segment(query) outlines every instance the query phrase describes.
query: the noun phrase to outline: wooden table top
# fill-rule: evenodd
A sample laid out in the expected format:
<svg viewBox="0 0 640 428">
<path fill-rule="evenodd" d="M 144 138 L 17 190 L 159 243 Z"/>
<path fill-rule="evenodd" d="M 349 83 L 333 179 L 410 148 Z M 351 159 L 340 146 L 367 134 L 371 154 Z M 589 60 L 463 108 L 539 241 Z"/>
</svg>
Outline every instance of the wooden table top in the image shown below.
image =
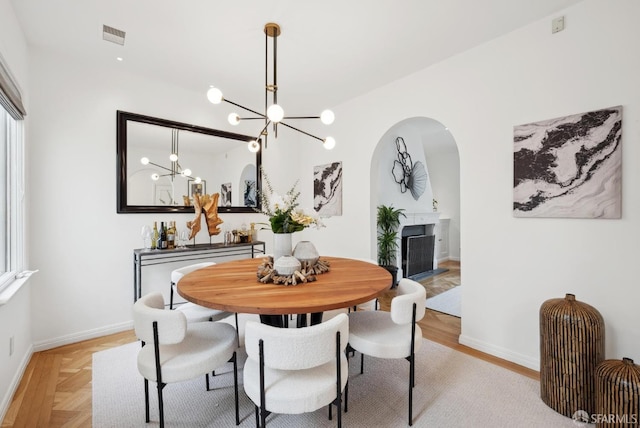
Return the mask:
<svg viewBox="0 0 640 428">
<path fill-rule="evenodd" d="M 189 301 L 202 306 L 232 312 L 271 315 L 298 314 L 320 312 L 353 306 L 374 299 L 391 287 L 392 278 L 387 270 L 377 265 L 363 261 L 345 258 L 329 257 L 320 257 L 330 263 L 330 271 L 317 276 L 317 281 L 290 286 L 260 283 L 257 278 L 257 268 L 262 263 L 262 258 L 244 259 L 221 263 L 189 273 L 180 280 L 177 287 L 179 295 Z"/>
</svg>

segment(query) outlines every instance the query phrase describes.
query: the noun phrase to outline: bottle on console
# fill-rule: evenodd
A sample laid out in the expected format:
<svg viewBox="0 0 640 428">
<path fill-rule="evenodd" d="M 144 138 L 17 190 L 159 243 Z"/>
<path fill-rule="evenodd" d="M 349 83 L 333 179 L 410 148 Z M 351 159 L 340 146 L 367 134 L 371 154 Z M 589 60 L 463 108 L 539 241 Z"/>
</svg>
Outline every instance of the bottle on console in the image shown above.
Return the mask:
<svg viewBox="0 0 640 428">
<path fill-rule="evenodd" d="M 161 221 L 160 231 L 160 235 L 158 243 L 158 248 L 161 249 L 167 249 L 167 237 L 166 228 L 163 221 L 162 223 Z"/>
<path fill-rule="evenodd" d="M 171 221 L 167 230 L 167 248 L 170 249 L 174 249 L 175 247 L 175 236 L 176 232 L 175 225 L 175 221 Z"/>
<path fill-rule="evenodd" d="M 157 222 L 154 222 L 153 230 L 152 235 L 151 249 L 155 249 L 158 248 L 157 245 L 159 238 L 159 233 L 157 227 Z"/>
</svg>

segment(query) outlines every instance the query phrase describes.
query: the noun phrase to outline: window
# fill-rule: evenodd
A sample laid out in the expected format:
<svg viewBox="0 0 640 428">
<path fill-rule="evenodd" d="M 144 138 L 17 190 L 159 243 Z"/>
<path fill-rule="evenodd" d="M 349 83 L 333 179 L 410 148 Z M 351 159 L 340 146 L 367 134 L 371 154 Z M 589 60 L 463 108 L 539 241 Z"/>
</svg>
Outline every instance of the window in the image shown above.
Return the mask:
<svg viewBox="0 0 640 428">
<path fill-rule="evenodd" d="M 0 145 L 2 149 L 0 155 L 0 189 L 2 193 L 0 200 L 0 241 L 3 245 L 0 249 L 0 290 L 14 280 L 16 274 L 23 269 L 23 219 L 24 215 L 23 204 L 22 132 L 22 122 L 13 118 L 4 108 L 0 107 Z"/>
<path fill-rule="evenodd" d="M 24 240 L 25 211 L 24 206 L 24 142 L 23 131 L 25 111 L 17 84 L 5 63 L 4 59 L 0 54 L 0 291 L 10 285 L 22 271 L 25 263 Z"/>
</svg>

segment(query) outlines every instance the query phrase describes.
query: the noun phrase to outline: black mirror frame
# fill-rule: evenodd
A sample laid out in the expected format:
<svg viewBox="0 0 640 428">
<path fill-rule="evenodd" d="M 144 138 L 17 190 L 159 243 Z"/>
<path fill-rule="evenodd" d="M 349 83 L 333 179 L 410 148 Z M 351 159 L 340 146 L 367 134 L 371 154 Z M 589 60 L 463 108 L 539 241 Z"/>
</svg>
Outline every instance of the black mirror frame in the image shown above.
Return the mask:
<svg viewBox="0 0 640 428">
<path fill-rule="evenodd" d="M 127 123 L 131 121 L 178 129 L 246 142 L 253 141 L 254 137 L 198 126 L 117 110 L 117 214 L 142 213 L 195 213 L 194 206 L 178 206 L 128 205 L 127 200 Z M 257 205 L 253 207 L 237 206 L 228 207 L 218 206 L 218 213 L 253 213 L 261 208 L 260 198 L 257 198 Z M 256 154 L 256 177 L 257 195 L 262 187 L 260 169 L 261 171 L 261 158 L 262 146 Z"/>
</svg>

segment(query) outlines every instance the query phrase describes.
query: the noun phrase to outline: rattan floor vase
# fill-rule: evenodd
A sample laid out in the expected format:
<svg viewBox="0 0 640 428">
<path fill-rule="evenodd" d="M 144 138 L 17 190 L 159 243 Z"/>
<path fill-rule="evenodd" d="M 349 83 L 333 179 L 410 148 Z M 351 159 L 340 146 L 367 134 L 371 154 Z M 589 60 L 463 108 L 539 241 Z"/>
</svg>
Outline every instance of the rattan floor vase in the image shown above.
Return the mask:
<svg viewBox="0 0 640 428">
<path fill-rule="evenodd" d="M 590 305 L 576 300 L 574 294 L 567 294 L 565 298 L 558 298 L 545 301 L 540 308 L 540 378 L 541 398 L 544 403 L 559 413 L 572 418 L 574 413 L 581 410 L 591 414 L 595 412 L 595 371 L 598 364 L 604 360 L 605 345 L 604 334 L 604 322 L 600 313 Z"/>
<path fill-rule="evenodd" d="M 634 364 L 633 359 L 624 358 L 620 360 L 605 360 L 598 365 L 596 371 L 596 408 L 595 421 L 598 427 L 618 427 L 622 426 L 631 428 L 640 426 L 640 366 Z"/>
</svg>

